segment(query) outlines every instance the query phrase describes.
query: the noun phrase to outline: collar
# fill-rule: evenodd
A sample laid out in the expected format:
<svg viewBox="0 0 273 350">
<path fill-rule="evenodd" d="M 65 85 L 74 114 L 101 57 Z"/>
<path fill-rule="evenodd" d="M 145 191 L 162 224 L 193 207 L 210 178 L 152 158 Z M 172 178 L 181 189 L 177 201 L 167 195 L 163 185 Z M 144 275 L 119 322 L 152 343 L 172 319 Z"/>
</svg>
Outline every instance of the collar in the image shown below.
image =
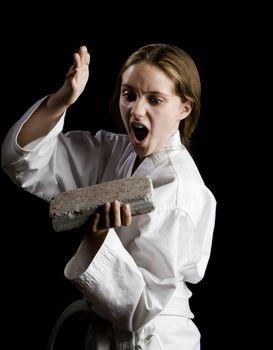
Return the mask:
<svg viewBox="0 0 273 350">
<path fill-rule="evenodd" d="M 180 132 L 178 130 L 169 140 L 159 151 L 146 157 L 135 171 L 133 175 L 145 175 L 150 174 L 153 169 L 157 166 L 163 162 L 169 157 L 169 153 L 172 151 L 182 150 L 186 148 L 185 147 L 181 142 L 180 136 Z"/>
</svg>

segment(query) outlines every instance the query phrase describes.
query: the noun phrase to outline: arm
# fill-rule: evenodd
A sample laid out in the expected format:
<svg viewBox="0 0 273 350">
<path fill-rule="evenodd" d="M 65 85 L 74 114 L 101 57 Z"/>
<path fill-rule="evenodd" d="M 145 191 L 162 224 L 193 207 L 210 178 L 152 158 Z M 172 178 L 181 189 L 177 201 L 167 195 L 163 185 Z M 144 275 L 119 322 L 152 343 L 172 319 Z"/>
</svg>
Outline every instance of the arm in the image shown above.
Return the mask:
<svg viewBox="0 0 273 350">
<path fill-rule="evenodd" d="M 1 150 L 1 164 L 2 168 L 14 183 L 28 191 L 48 201 L 56 193 L 78 187 L 83 187 L 89 185 L 91 180 L 89 173 L 97 175 L 97 165 L 100 154 L 100 136 L 94 137 L 88 132 L 71 132 L 66 134 L 62 133 L 65 116 L 64 109 L 76 101 L 87 83 L 88 75 L 89 54 L 84 46 L 74 55 L 75 59 L 73 66 L 69 70 L 63 86 L 53 95 L 38 101 L 11 127 L 4 140 Z M 90 158 L 93 161 L 91 165 Z"/>
<path fill-rule="evenodd" d="M 65 81 L 62 87 L 57 92 L 46 99 L 43 102 L 23 125 L 18 135 L 17 141 L 20 147 L 23 147 L 34 140 L 44 136 L 49 132 L 52 127 L 60 118 L 67 108 L 75 102 L 84 90 L 89 76 L 89 68 L 90 56 L 85 45 L 79 48 L 79 52 L 74 54 L 74 62 L 67 73 Z"/>
<path fill-rule="evenodd" d="M 65 275 L 83 294 L 92 304 L 95 312 L 124 330 L 135 331 L 148 322 L 165 308 L 175 290 L 177 280 L 176 261 L 176 251 L 181 247 L 176 238 L 171 245 L 167 242 L 176 237 L 171 237 L 165 232 L 176 230 L 182 221 L 176 219 L 175 212 L 168 222 L 165 222 L 166 214 L 156 211 L 148 215 L 139 215 L 140 223 L 135 228 L 135 219 L 132 220 L 132 225 L 128 228 L 123 228 L 123 234 L 132 237 L 141 226 L 142 231 L 140 236 L 133 239 L 129 247 L 125 248 L 114 230 L 110 230 L 96 248 L 96 254 L 92 249 L 92 244 L 85 238 L 74 256 L 67 265 L 65 269 Z"/>
</svg>

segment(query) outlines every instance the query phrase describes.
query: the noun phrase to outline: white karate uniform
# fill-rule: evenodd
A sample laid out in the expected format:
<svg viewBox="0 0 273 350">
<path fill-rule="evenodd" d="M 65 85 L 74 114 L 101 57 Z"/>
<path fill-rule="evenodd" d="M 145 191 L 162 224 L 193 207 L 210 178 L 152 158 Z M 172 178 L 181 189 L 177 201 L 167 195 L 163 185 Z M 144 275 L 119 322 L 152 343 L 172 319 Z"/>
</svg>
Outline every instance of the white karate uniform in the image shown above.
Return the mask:
<svg viewBox="0 0 273 350">
<path fill-rule="evenodd" d="M 210 190 L 206 187 L 192 158 L 186 148 L 181 144 L 179 132 L 172 136 L 168 143 L 157 153 L 146 158 L 132 175 L 132 171 L 136 155 L 127 136 L 101 131 L 93 137 L 89 132 L 77 131 L 62 134 L 64 115 L 46 136 L 33 142 L 22 149 L 15 141 L 22 125 L 42 101 L 40 100 L 11 128 L 2 146 L 2 167 L 14 182 L 26 190 L 48 201 L 51 197 L 60 192 L 133 175 L 149 175 L 153 181 L 155 210 L 150 213 L 133 217 L 131 226 L 114 229 L 110 229 L 104 242 L 95 256 L 91 256 L 83 240 L 77 252 L 68 263 L 65 269 L 65 275 L 82 293 L 94 315 L 109 321 L 104 334 L 95 329 L 99 322 L 93 322 L 89 331 L 88 349 L 110 349 L 110 344 L 114 339 L 117 349 L 180 350 L 196 350 L 200 348 L 200 333 L 192 321 L 193 315 L 189 306 L 190 291 L 185 282 L 196 283 L 203 278 L 210 254 L 215 219 L 216 201 Z"/>
</svg>

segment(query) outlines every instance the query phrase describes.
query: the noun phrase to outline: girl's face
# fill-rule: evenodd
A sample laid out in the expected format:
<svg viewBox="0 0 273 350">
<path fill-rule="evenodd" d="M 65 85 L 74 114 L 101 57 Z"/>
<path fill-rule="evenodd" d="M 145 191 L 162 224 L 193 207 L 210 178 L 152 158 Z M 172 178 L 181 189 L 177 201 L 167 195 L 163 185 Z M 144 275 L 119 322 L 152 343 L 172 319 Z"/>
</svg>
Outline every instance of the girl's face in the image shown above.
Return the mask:
<svg viewBox="0 0 273 350">
<path fill-rule="evenodd" d="M 123 73 L 119 103 L 120 110 L 123 122 L 125 126 L 131 142 L 136 152 L 141 160 L 146 157 L 158 151 L 170 138 L 178 129 L 180 120 L 184 119 L 190 114 L 191 110 L 190 102 L 183 103 L 180 98 L 176 93 L 174 84 L 170 78 L 161 70 L 155 66 L 142 61 L 141 63 L 131 66 Z"/>
</svg>

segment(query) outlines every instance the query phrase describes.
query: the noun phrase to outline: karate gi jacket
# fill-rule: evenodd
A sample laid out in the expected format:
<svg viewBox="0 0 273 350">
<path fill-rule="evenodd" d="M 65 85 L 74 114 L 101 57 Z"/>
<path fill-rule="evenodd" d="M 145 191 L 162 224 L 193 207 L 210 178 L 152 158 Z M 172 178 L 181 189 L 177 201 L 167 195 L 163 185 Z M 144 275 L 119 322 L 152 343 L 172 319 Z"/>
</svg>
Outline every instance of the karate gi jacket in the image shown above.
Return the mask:
<svg viewBox="0 0 273 350">
<path fill-rule="evenodd" d="M 106 333 L 96 330 L 97 321 L 90 326 L 86 349 L 112 349 L 114 342 L 117 349 L 140 349 L 195 350 L 200 348 L 200 333 L 192 321 L 193 315 L 189 306 L 190 290 L 185 282 L 196 283 L 203 278 L 210 255 L 215 220 L 216 202 L 214 196 L 204 183 L 193 159 L 181 142 L 179 132 L 173 135 L 168 142 L 156 153 L 145 158 L 138 168 L 132 173 L 136 155 L 127 135 L 113 133 L 101 130 L 94 135 L 86 131 L 72 131 L 65 134 L 62 132 L 65 114 L 52 128 L 46 136 L 34 141 L 22 149 L 16 141 L 20 128 L 42 101 L 40 100 L 28 110 L 10 130 L 6 137 L 2 146 L 2 168 L 16 184 L 47 201 L 60 192 L 126 177 L 138 175 L 149 175 L 153 182 L 155 210 L 150 213 L 133 217 L 131 226 L 114 229 L 110 229 L 104 242 L 95 256 L 91 256 L 83 240 L 78 250 L 65 267 L 65 275 L 82 293 L 94 315 L 108 324 Z"/>
</svg>

